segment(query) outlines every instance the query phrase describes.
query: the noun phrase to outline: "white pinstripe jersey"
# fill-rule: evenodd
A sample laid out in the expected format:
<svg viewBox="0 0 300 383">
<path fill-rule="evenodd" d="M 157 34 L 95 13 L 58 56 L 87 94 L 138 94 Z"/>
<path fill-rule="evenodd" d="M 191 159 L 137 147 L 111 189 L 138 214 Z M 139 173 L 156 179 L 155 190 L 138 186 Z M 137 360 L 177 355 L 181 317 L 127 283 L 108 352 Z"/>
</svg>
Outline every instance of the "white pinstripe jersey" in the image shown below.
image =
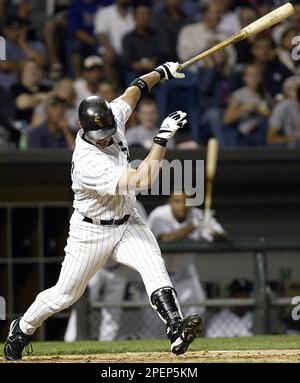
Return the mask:
<svg viewBox="0 0 300 383">
<path fill-rule="evenodd" d="M 122 218 L 125 214 L 130 214 L 135 204 L 135 193 L 134 191 L 125 195 L 116 195 L 116 188 L 121 175 L 126 167 L 129 167 L 129 156 L 127 142 L 125 136 L 125 124 L 129 117 L 132 111 L 129 105 L 118 97 L 110 103 L 111 108 L 117 125 L 117 131 L 112 137 L 114 143 L 103 149 L 95 146 L 82 139 L 83 129 L 79 131 L 76 137 L 75 148 L 72 159 L 72 188 L 74 192 L 74 199 L 73 206 L 78 212 L 84 216 L 97 220 L 101 219 L 105 220 Z"/>
<path fill-rule="evenodd" d="M 180 222 L 174 217 L 170 204 L 165 204 L 154 209 L 150 214 L 147 222 L 149 227 L 157 239 L 162 234 L 171 232 L 181 228 L 192 222 L 194 218 L 198 218 L 203 219 L 203 210 L 193 207 L 190 208 L 184 221 Z M 166 262 L 167 270 L 171 273 L 177 273 L 184 272 L 192 261 L 193 257 L 193 253 L 180 253 L 182 254 L 165 255 L 164 258 Z M 201 240 L 201 226 L 188 235 L 187 238 L 193 240 Z M 209 222 L 212 228 L 217 231 L 223 230 L 220 224 L 212 217 Z"/>
</svg>

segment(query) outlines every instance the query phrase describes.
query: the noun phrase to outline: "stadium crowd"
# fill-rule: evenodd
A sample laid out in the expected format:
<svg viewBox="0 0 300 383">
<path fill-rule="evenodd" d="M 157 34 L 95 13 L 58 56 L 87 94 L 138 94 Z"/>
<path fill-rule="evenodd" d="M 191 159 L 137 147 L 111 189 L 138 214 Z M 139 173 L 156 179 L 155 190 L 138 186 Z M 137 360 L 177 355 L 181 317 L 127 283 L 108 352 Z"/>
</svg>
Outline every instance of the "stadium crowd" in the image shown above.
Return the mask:
<svg viewBox="0 0 300 383">
<path fill-rule="evenodd" d="M 285 2 L 278 0 L 94 0 L 53 0 L 49 1 L 25 0 L 0 0 L 0 33 L 6 40 L 6 60 L 0 61 L 0 148 L 73 148 L 75 134 L 78 129 L 77 108 L 82 99 L 90 95 L 99 94 L 110 102 L 136 77 L 150 71 L 166 60 L 183 62 L 205 50 Z M 163 116 L 177 109 L 185 110 L 189 117 L 189 126 L 171 145 L 178 148 L 193 149 L 205 144 L 209 136 L 217 137 L 221 147 L 251 146 L 298 147 L 300 142 L 300 62 L 297 58 L 297 38 L 300 34 L 300 1 L 294 1 L 296 13 L 285 22 L 217 53 L 185 70 L 185 80 L 175 80 L 159 86 L 139 106 L 128 122 L 128 141 L 130 146 L 140 146 L 148 148 Z"/>
</svg>

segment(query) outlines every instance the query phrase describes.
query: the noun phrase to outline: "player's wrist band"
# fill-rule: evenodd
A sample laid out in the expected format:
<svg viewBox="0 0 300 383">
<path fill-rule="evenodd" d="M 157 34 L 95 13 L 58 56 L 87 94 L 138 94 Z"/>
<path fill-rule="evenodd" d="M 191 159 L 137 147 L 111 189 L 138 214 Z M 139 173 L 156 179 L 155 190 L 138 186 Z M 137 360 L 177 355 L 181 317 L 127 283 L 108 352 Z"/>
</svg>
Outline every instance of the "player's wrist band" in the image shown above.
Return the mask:
<svg viewBox="0 0 300 383">
<path fill-rule="evenodd" d="M 154 143 L 164 147 L 166 147 L 166 146 L 168 142 L 169 141 L 165 138 L 160 137 L 156 136 L 157 137 L 154 137 L 153 141 Z"/>
<path fill-rule="evenodd" d="M 154 69 L 154 71 L 157 71 L 159 73 L 160 77 L 161 80 L 165 79 L 169 79 L 168 80 L 175 78 L 174 77 L 169 68 L 168 65 L 164 64 Z"/>
<path fill-rule="evenodd" d="M 139 78 L 138 78 L 133 81 L 132 82 L 129 86 L 135 86 L 139 88 L 142 96 L 147 96 L 149 92 L 149 89 L 147 84 L 143 79 Z"/>
<path fill-rule="evenodd" d="M 163 69 L 158 67 L 159 68 L 155 68 L 154 71 L 156 71 L 160 76 L 160 80 L 165 79 L 166 75 L 164 70 Z"/>
</svg>

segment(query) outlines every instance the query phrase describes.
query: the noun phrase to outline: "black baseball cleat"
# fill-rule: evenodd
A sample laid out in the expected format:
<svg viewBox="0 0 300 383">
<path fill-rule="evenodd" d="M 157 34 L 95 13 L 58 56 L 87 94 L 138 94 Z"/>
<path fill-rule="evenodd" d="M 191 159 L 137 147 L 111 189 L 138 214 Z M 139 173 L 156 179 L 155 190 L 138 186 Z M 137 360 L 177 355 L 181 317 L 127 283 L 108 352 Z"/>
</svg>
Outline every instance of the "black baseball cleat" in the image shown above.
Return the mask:
<svg viewBox="0 0 300 383">
<path fill-rule="evenodd" d="M 9 334 L 4 347 L 4 354 L 6 359 L 11 361 L 20 360 L 22 359 L 22 354 L 24 347 L 28 354 L 32 353 L 32 347 L 30 342 L 31 338 L 30 336 L 23 333 L 20 328 L 19 324 L 21 317 L 13 320 L 10 326 Z M 31 346 L 27 349 L 28 344 Z"/>
<path fill-rule="evenodd" d="M 171 342 L 171 352 L 177 355 L 184 354 L 187 350 L 189 346 L 196 338 L 200 337 L 203 326 L 202 320 L 200 316 L 196 315 L 191 315 L 186 318 L 182 319 L 167 327 L 167 335 Z"/>
</svg>

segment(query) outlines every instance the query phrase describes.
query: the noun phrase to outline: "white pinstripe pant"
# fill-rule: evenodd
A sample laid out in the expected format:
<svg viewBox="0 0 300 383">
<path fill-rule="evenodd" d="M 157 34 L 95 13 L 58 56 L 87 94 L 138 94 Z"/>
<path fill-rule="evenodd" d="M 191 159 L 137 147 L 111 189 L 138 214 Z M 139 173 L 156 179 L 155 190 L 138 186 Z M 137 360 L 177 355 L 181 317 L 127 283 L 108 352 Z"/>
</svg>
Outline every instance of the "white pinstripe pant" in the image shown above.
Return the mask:
<svg viewBox="0 0 300 383">
<path fill-rule="evenodd" d="M 149 299 L 153 291 L 166 286 L 173 286 L 165 267 L 164 261 L 155 237 L 135 210 L 126 224 L 115 226 L 107 226 L 90 224 L 82 221 L 82 217 L 75 211 L 71 217 L 69 237 L 65 249 L 66 254 L 57 284 L 37 295 L 36 299 L 24 315 L 20 322 L 21 330 L 30 336 L 51 315 L 67 308 L 80 298 L 84 291 L 88 282 L 105 263 L 110 256 L 118 262 L 138 271 L 142 277 Z"/>
</svg>

